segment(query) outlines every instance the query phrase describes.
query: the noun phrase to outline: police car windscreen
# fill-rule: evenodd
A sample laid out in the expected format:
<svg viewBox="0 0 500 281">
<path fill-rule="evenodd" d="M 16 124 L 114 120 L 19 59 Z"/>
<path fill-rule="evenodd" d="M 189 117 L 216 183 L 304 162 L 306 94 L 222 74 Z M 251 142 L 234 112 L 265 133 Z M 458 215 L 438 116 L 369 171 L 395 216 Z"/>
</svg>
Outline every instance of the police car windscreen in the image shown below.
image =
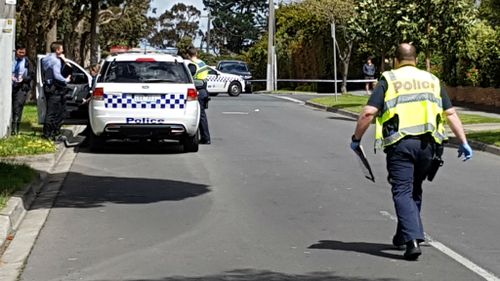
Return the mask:
<svg viewBox="0 0 500 281">
<path fill-rule="evenodd" d="M 248 72 L 247 66 L 245 64 L 239 63 L 223 63 L 225 64 L 221 64 L 219 68 L 222 71 L 229 71 L 244 72 Z"/>
<path fill-rule="evenodd" d="M 190 83 L 190 78 L 185 67 L 182 63 L 155 61 L 115 61 L 108 64 L 109 69 L 105 73 L 105 77 L 102 78 L 102 82 L 107 83 Z"/>
</svg>

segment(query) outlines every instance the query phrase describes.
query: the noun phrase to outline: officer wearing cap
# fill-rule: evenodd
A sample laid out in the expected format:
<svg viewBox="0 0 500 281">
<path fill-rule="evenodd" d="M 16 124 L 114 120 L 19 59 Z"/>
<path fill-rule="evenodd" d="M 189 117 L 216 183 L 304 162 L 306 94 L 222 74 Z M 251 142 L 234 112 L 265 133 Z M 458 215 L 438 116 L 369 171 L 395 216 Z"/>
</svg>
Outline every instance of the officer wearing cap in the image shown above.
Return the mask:
<svg viewBox="0 0 500 281">
<path fill-rule="evenodd" d="M 390 184 L 398 222 L 395 234 L 393 238 L 393 245 L 399 248 L 405 248 L 404 258 L 408 260 L 416 260 L 421 254 L 419 243 L 423 242 L 425 238 L 420 213 L 422 201 L 422 184 L 432 169 L 433 163 L 436 159 L 440 160 L 443 142 L 446 138 L 444 124 L 444 119 L 448 120 L 448 125 L 461 143 L 458 150 L 458 156 L 464 156 L 464 161 L 470 159 L 473 153 L 471 148 L 468 144 L 461 121 L 452 105 L 445 88 L 440 85 L 439 79 L 429 72 L 416 68 L 417 51 L 413 45 L 405 43 L 398 46 L 395 59 L 396 69 L 384 72 L 358 119 L 355 131 L 352 137 L 351 148 L 354 150 L 358 148 L 362 137 L 374 118 L 376 118 L 376 147 L 383 148 L 386 155 L 388 178 Z"/>
<path fill-rule="evenodd" d="M 198 89 L 198 102 L 199 100 L 201 110 L 200 115 L 200 122 L 199 124 L 201 136 L 200 143 L 203 144 L 209 144 L 211 143 L 207 116 L 205 110 L 208 106 L 209 95 L 206 89 L 206 82 L 208 75 L 209 71 L 209 67 L 203 61 L 198 58 L 198 52 L 196 48 L 192 47 L 188 49 L 188 55 L 190 59 L 196 66 L 196 73 L 194 76 L 195 79 L 202 80 L 205 82 L 205 89 Z"/>
</svg>

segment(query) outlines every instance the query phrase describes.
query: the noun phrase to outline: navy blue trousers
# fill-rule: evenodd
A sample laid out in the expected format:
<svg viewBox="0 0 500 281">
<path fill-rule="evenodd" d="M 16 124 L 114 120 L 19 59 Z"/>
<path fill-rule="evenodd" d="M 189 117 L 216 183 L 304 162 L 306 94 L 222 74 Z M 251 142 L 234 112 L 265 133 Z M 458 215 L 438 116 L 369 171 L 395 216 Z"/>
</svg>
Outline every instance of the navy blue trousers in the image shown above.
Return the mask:
<svg viewBox="0 0 500 281">
<path fill-rule="evenodd" d="M 56 92 L 46 93 L 46 97 L 47 107 L 45 120 L 43 128 L 43 134 L 45 138 L 49 139 L 53 139 L 60 134 L 60 130 L 65 117 L 66 108 L 65 97 L 65 89 L 56 89 Z"/>
<path fill-rule="evenodd" d="M 198 100 L 200 104 L 200 115 L 199 128 L 201 137 L 201 141 L 204 142 L 210 141 L 210 135 L 208 125 L 208 119 L 205 110 L 207 106 L 209 94 L 208 93 L 205 89 L 200 89 L 199 91 L 198 89 L 199 94 L 198 96 Z"/>
<path fill-rule="evenodd" d="M 402 244 L 412 240 L 424 241 L 424 231 L 420 214 L 422 203 L 422 184 L 425 179 L 433 157 L 435 147 L 433 141 L 429 138 L 422 137 L 420 138 L 406 138 L 393 145 L 385 149 L 386 153 L 388 176 L 388 180 L 392 187 L 392 192 L 395 209 L 398 221 L 395 238 Z"/>
</svg>

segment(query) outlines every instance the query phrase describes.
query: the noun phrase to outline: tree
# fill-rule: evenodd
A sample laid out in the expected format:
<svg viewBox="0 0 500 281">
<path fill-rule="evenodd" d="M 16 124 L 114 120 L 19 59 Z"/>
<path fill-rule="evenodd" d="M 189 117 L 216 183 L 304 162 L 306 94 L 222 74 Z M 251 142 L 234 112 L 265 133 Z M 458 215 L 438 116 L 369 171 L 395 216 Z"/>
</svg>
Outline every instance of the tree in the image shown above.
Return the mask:
<svg viewBox="0 0 500 281">
<path fill-rule="evenodd" d="M 349 65 L 353 47 L 356 39 L 356 33 L 355 33 L 352 25 L 350 25 L 350 19 L 355 16 L 355 9 L 354 11 L 355 4 L 353 0 L 305 0 L 303 4 L 320 17 L 324 19 L 327 23 L 336 25 L 339 35 L 334 43 L 338 51 L 340 61 L 341 61 L 342 82 L 341 91 L 345 94 L 347 91 L 347 78 L 349 69 Z"/>
<path fill-rule="evenodd" d="M 175 46 L 180 42 L 182 38 L 188 37 L 195 38 L 199 30 L 199 25 L 201 13 L 197 8 L 191 5 L 187 6 L 183 3 L 179 3 L 174 5 L 171 9 L 166 11 L 158 18 L 157 25 L 157 29 L 153 31 L 153 33 L 149 41 L 153 46 L 162 47 Z"/>
<path fill-rule="evenodd" d="M 250 46 L 246 43 L 257 41 L 265 31 L 267 20 L 267 5 L 265 0 L 216 0 L 203 0 L 203 4 L 211 11 L 211 15 L 213 16 L 211 33 L 211 46 L 213 50 L 218 50 L 221 52 L 227 52 L 240 53 L 245 50 Z"/>
<path fill-rule="evenodd" d="M 146 38 L 151 31 L 153 26 L 153 21 L 146 16 L 150 6 L 150 1 L 138 0 L 127 0 L 126 5 L 104 7 L 105 9 L 101 10 L 99 14 L 99 24 L 100 28 L 99 37 L 100 46 L 105 50 L 109 49 L 112 45 L 124 45 L 130 47 L 137 47 L 141 38 Z"/>
<path fill-rule="evenodd" d="M 402 12 L 397 1 L 365 0 L 361 0 L 357 2 L 355 9 L 357 16 L 353 17 L 350 23 L 360 40 L 360 44 L 365 50 L 365 51 L 381 58 L 380 70 L 384 72 L 385 64 L 385 59 L 401 40 L 401 34 L 395 27 Z"/>
<path fill-rule="evenodd" d="M 491 26 L 496 27 L 500 26 L 500 0 L 482 0 L 480 6 L 479 11 L 480 15 L 479 13 L 480 18 L 487 20 L 491 25 Z"/>
</svg>

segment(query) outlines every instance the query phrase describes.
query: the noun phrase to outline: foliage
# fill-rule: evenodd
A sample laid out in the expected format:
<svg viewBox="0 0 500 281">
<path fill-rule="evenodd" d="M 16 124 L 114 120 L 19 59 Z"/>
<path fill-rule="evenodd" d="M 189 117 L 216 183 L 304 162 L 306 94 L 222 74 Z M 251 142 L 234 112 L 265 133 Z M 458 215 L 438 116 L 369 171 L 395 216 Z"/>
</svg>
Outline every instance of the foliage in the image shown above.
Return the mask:
<svg viewBox="0 0 500 281">
<path fill-rule="evenodd" d="M 334 48 L 338 51 L 338 57 L 341 63 L 340 68 L 342 76 L 342 84 L 341 89 L 343 93 L 347 93 L 347 78 L 349 71 L 349 67 L 352 51 L 357 38 L 354 26 L 351 19 L 356 17 L 355 10 L 354 11 L 355 4 L 353 0 L 305 0 L 303 3 L 311 12 L 319 16 L 320 20 L 336 26 L 335 32 L 336 36 L 335 44 Z"/>
<path fill-rule="evenodd" d="M 197 8 L 191 5 L 188 6 L 182 3 L 174 4 L 171 9 L 164 12 L 158 19 L 156 23 L 157 27 L 153 32 L 149 41 L 153 46 L 158 47 L 176 46 L 183 38 L 188 37 L 195 38 L 199 30 L 199 25 L 201 13 Z"/>
<path fill-rule="evenodd" d="M 351 24 L 354 31 L 360 39 L 360 47 L 368 53 L 380 58 L 380 70 L 384 71 L 385 68 L 384 59 L 391 54 L 398 43 L 402 41 L 400 32 L 395 27 L 401 11 L 397 1 L 360 0 L 358 0 L 355 9 L 357 16 L 352 18 Z"/>
<path fill-rule="evenodd" d="M 268 7 L 265 0 L 219 0 L 215 1 L 209 0 L 203 0 L 203 3 L 207 8 L 212 16 L 212 28 L 210 32 L 210 46 L 212 51 L 218 51 L 222 54 L 229 52 L 232 53 L 240 53 L 249 48 L 252 43 L 260 39 L 265 30 L 267 22 L 267 14 Z"/>
<path fill-rule="evenodd" d="M 491 26 L 498 28 L 500 25 L 500 0 L 481 0 L 481 5 L 479 10 L 480 16 L 483 19 L 488 21 L 489 22 Z"/>
<path fill-rule="evenodd" d="M 484 87 L 493 86 L 500 87 L 500 30 L 496 30 L 485 21 L 479 21 L 471 28 L 464 47 L 460 53 L 460 70 L 466 74 L 462 76 L 466 85 L 480 85 Z"/>
<path fill-rule="evenodd" d="M 115 16 L 106 20 L 102 19 L 101 21 L 99 35 L 99 40 L 101 48 L 108 51 L 112 45 L 124 45 L 130 47 L 135 47 L 139 45 L 139 40 L 146 37 L 151 32 L 152 26 L 152 21 L 146 17 L 147 12 L 150 6 L 150 0 L 127 0 L 127 8 L 117 6 L 109 7 L 107 10 L 111 11 Z"/>
<path fill-rule="evenodd" d="M 24 164 L 8 163 L 10 162 L 0 161 L 0 209 L 4 207 L 6 203 L 10 196 L 25 185 L 29 183 L 35 179 L 36 173 L 33 169 L 28 166 Z"/>
<path fill-rule="evenodd" d="M 64 42 L 67 56 L 83 65 L 88 65 L 91 52 L 91 40 L 92 36 L 91 24 L 93 20 L 91 16 L 92 8 L 97 8 L 96 19 L 100 28 L 100 39 L 101 49 L 105 50 L 115 44 L 124 44 L 130 46 L 136 46 L 141 38 L 150 27 L 150 22 L 146 16 L 149 6 L 150 0 L 80 0 L 76 1 L 62 0 L 47 0 L 43 1 L 27 0 L 22 0 L 18 2 L 17 25 L 17 41 L 23 43 L 27 46 L 28 55 L 32 61 L 36 61 L 36 55 L 48 51 L 47 47 L 52 41 L 60 40 Z M 50 32 L 53 28 L 57 31 L 54 35 Z"/>
</svg>

